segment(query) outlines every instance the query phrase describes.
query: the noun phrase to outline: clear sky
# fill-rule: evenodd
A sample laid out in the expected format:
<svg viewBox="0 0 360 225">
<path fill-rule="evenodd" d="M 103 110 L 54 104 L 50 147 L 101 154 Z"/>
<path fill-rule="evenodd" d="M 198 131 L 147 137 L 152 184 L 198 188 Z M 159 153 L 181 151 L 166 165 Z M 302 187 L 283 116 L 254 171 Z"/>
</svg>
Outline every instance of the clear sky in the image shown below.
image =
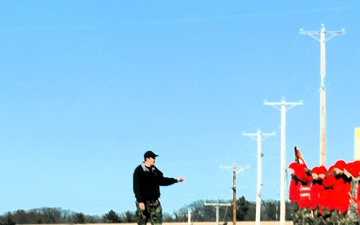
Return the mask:
<svg viewBox="0 0 360 225">
<path fill-rule="evenodd" d="M 1 180 L 0 197 L 0 213 L 22 209 L 46 207 L 58 207 L 92 215 L 103 215 L 112 209 L 119 213 L 135 209 L 135 200 L 132 188 L 132 177 L 135 167 L 142 162 L 144 152 L 150 149 L 159 154 L 156 164 L 166 177 L 185 176 L 185 182 L 162 188 L 161 201 L 165 212 L 171 213 L 197 200 L 232 200 L 232 173 L 230 168 L 234 163 L 238 168 L 247 167 L 243 172 L 237 174 L 237 197 L 244 196 L 251 201 L 256 201 L 257 142 L 243 133 L 256 133 L 259 128 L 264 133 L 277 133 L 262 140 L 262 199 L 267 200 L 280 200 L 280 111 L 271 106 L 264 105 L 264 101 L 280 102 L 283 96 L 286 102 L 304 102 L 293 108 L 286 113 L 286 165 L 294 160 L 293 146 L 298 146 L 310 168 L 319 164 L 319 132 L 320 42 L 308 35 L 300 35 L 300 27 L 307 31 L 320 31 L 322 23 L 328 31 L 346 30 L 346 34 L 335 36 L 326 43 L 327 152 L 326 165 L 330 166 L 339 159 L 354 160 L 354 128 L 360 126 L 359 84 L 360 56 L 360 2 L 355 0 L 339 1 L 234 1 L 187 1 L 114 1 L 47 1 L 31 0 L 21 1 L 5 0 L 0 2 L 0 173 Z"/>
</svg>

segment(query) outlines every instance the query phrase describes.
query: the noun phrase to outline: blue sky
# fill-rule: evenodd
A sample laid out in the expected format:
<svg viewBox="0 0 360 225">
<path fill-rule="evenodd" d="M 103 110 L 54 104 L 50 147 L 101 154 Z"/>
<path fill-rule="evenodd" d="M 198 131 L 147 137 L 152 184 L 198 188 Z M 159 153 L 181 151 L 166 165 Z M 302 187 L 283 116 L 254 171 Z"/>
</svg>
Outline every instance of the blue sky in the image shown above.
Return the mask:
<svg viewBox="0 0 360 225">
<path fill-rule="evenodd" d="M 320 31 L 322 23 L 328 31 L 346 30 L 346 34 L 337 36 L 326 43 L 327 74 L 325 80 L 327 104 L 327 167 L 339 159 L 354 160 L 354 128 L 360 126 L 359 84 L 360 52 L 360 3 L 356 1 L 285 1 L 259 2 L 247 0 L 241 1 L 38 1 L 6 1 L 0 1 L 0 175 L 2 180 L 0 213 L 22 209 L 45 207 L 59 207 L 93 215 L 102 215 L 112 209 L 120 213 L 135 209 L 132 181 L 133 170 L 143 159 L 144 152 L 150 149 L 159 154 L 156 165 L 168 177 L 185 176 L 185 182 L 162 188 L 161 201 L 165 212 L 171 213 L 197 200 L 232 200 L 232 172 L 224 168 L 235 164 L 239 167 L 249 167 L 237 175 L 237 195 L 252 201 L 256 199 L 257 142 L 241 133 L 256 133 L 259 128 L 264 133 L 276 132 L 276 136 L 267 137 L 262 143 L 262 199 L 267 200 L 280 200 L 280 111 L 264 105 L 264 101 L 280 102 L 283 96 L 287 102 L 303 101 L 303 105 L 289 110 L 286 117 L 286 164 L 294 161 L 293 147 L 298 146 L 310 168 L 319 164 L 319 131 L 320 43 L 309 36 L 299 34 L 300 28 L 309 31 Z"/>
</svg>

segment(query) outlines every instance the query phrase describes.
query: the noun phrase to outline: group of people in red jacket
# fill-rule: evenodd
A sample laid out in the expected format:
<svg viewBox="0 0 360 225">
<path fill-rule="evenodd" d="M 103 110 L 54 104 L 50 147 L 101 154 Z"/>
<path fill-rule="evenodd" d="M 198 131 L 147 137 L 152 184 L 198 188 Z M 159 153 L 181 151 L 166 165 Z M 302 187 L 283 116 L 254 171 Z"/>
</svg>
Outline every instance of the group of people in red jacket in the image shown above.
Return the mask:
<svg viewBox="0 0 360 225">
<path fill-rule="evenodd" d="M 360 161 L 345 162 L 344 160 L 339 160 L 327 169 L 325 166 L 317 166 L 311 169 L 307 168 L 305 163 L 292 162 L 289 166 L 289 170 L 291 177 L 289 192 L 289 197 L 292 208 L 293 223 L 310 225 L 315 224 L 327 224 L 331 225 L 348 224 L 359 224 L 360 210 L 360 196 L 358 198 L 360 174 Z"/>
</svg>

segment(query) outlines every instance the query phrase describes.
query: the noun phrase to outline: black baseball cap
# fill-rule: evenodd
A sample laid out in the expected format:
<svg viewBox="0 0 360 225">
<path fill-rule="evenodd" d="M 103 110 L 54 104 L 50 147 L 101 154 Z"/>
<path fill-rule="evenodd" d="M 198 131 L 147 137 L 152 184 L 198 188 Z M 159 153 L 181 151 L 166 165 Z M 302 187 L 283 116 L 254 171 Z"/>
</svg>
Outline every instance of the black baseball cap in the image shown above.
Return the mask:
<svg viewBox="0 0 360 225">
<path fill-rule="evenodd" d="M 150 157 L 151 158 L 155 158 L 159 155 L 156 154 L 152 151 L 147 151 L 146 153 L 145 151 L 144 158 L 145 159 Z"/>
</svg>

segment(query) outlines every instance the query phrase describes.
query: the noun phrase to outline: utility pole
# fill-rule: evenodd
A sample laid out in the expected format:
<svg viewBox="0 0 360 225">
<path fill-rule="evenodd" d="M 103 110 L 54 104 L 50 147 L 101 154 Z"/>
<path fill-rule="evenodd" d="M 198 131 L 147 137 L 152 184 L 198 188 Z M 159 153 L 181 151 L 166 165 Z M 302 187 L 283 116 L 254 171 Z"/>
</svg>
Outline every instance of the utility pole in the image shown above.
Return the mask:
<svg viewBox="0 0 360 225">
<path fill-rule="evenodd" d="M 265 101 L 264 104 L 266 105 L 270 105 L 277 109 L 281 110 L 281 149 L 280 156 L 281 154 L 280 176 L 280 225 L 285 225 L 285 216 L 286 212 L 285 205 L 285 195 L 286 169 L 286 153 L 285 155 L 286 147 L 286 140 L 285 142 L 286 134 L 285 128 L 286 126 L 286 111 L 289 110 L 297 105 L 302 105 L 302 101 L 298 102 L 285 102 L 284 98 L 283 97 L 281 102 L 269 102 Z M 290 106 L 287 110 L 286 106 L 288 105 Z M 276 107 L 280 105 L 282 107 Z"/>
<path fill-rule="evenodd" d="M 355 128 L 354 145 L 354 159 L 356 160 L 360 160 L 360 127 L 356 127 L 358 128 Z"/>
<path fill-rule="evenodd" d="M 236 225 L 236 210 L 237 206 L 236 201 L 236 166 L 234 163 L 233 168 L 233 189 L 232 187 L 233 193 L 233 225 Z"/>
<path fill-rule="evenodd" d="M 261 137 L 264 136 L 271 136 L 276 134 L 274 133 L 260 133 L 262 132 L 258 129 L 257 133 L 243 133 L 244 136 L 254 137 L 255 135 L 257 142 L 257 153 L 258 157 L 257 164 L 257 187 L 256 214 L 256 225 L 260 225 L 261 205 L 261 177 L 262 177 L 261 173 L 262 157 L 263 155 L 261 149 L 261 141 L 262 141 Z"/>
<path fill-rule="evenodd" d="M 219 225 L 219 210 L 220 206 L 231 206 L 231 204 L 229 203 L 219 203 L 219 201 L 215 202 L 217 203 L 204 203 L 205 206 L 215 206 L 216 210 L 216 224 Z"/>
<path fill-rule="evenodd" d="M 188 225 L 192 225 L 191 220 L 191 212 L 189 208 L 188 213 Z"/>
<path fill-rule="evenodd" d="M 320 165 L 321 165 L 325 166 L 326 160 L 326 106 L 325 85 L 324 81 L 326 72 L 325 47 L 325 42 L 329 40 L 335 36 L 336 35 L 345 33 L 344 29 L 341 30 L 343 31 L 326 31 L 323 23 L 320 31 L 306 31 L 300 30 L 300 34 L 305 34 L 309 35 L 320 42 L 320 74 L 321 78 L 320 91 Z M 330 37 L 326 39 L 326 34 L 331 34 L 331 36 Z M 319 35 L 320 39 L 314 36 L 315 35 Z"/>
<path fill-rule="evenodd" d="M 236 174 L 241 172 L 248 167 L 248 166 L 240 168 L 238 171 L 235 164 L 232 166 L 233 180 L 233 188 L 232 186 L 233 194 L 233 225 L 236 225 L 236 211 L 237 207 L 236 200 Z M 228 167 L 220 166 L 223 168 L 228 169 L 230 168 Z"/>
</svg>

